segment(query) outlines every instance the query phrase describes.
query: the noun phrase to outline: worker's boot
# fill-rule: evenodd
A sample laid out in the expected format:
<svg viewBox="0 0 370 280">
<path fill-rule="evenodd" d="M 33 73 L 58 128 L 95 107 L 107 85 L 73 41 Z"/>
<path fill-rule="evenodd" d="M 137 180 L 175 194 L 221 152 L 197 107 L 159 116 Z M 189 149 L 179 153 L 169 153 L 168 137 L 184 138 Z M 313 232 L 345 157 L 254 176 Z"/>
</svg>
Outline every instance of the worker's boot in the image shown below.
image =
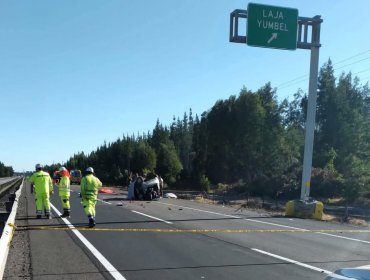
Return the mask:
<svg viewBox="0 0 370 280">
<path fill-rule="evenodd" d="M 96 224 L 94 217 L 90 216 L 89 217 L 89 228 L 93 228 Z"/>
<path fill-rule="evenodd" d="M 45 211 L 45 215 L 46 219 L 51 219 L 50 211 L 46 210 Z"/>
<path fill-rule="evenodd" d="M 70 211 L 68 210 L 64 210 L 64 212 L 61 216 L 61 218 L 70 218 Z"/>
</svg>

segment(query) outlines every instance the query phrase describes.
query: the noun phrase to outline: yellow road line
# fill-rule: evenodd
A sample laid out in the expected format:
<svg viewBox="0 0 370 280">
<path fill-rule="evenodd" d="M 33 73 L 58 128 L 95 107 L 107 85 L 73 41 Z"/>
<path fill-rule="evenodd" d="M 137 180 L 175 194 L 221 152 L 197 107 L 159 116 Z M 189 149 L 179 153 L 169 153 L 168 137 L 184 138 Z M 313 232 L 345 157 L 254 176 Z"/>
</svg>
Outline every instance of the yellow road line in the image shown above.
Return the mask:
<svg viewBox="0 0 370 280">
<path fill-rule="evenodd" d="M 119 232 L 134 232 L 171 233 L 370 233 L 370 230 L 349 230 L 345 229 L 341 230 L 331 230 L 319 229 L 315 230 L 283 229 L 279 230 L 275 229 L 269 229 L 265 230 L 257 229 L 160 229 L 156 228 L 152 229 L 146 228 L 140 229 L 142 228 L 73 228 L 58 227 L 42 226 L 19 226 L 15 229 L 20 230 L 41 230 L 64 231 L 72 230 L 85 231 L 96 231 Z"/>
</svg>

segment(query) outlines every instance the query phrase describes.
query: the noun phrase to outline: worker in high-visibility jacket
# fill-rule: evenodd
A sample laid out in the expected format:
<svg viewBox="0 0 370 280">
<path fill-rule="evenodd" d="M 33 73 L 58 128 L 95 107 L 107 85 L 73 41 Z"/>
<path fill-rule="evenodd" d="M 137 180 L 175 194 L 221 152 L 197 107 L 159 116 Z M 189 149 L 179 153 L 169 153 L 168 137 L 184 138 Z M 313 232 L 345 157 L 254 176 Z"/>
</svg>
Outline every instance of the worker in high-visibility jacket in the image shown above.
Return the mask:
<svg viewBox="0 0 370 280">
<path fill-rule="evenodd" d="M 81 180 L 80 186 L 81 188 L 81 192 L 82 202 L 85 213 L 87 216 L 89 220 L 89 227 L 94 227 L 96 223 L 95 220 L 95 209 L 97 198 L 98 193 L 98 189 L 102 187 L 102 183 L 98 178 L 94 176 L 94 170 L 92 167 L 88 167 L 85 172 L 86 174 Z"/>
<path fill-rule="evenodd" d="M 35 200 L 36 206 L 36 214 L 38 219 L 40 219 L 42 215 L 43 209 L 46 218 L 51 219 L 50 204 L 50 199 L 49 201 L 50 196 L 53 192 L 53 186 L 51 178 L 49 173 L 42 171 L 43 168 L 41 164 L 36 164 L 35 169 L 37 170 L 32 175 L 29 180 L 30 183 L 34 185 Z"/>
<path fill-rule="evenodd" d="M 59 185 L 58 183 L 59 191 L 59 196 L 61 200 L 63 210 L 63 214 L 60 216 L 63 218 L 70 217 L 70 200 L 69 202 L 70 196 L 70 175 L 68 171 L 65 167 L 61 167 L 59 170 L 60 178 Z"/>
</svg>

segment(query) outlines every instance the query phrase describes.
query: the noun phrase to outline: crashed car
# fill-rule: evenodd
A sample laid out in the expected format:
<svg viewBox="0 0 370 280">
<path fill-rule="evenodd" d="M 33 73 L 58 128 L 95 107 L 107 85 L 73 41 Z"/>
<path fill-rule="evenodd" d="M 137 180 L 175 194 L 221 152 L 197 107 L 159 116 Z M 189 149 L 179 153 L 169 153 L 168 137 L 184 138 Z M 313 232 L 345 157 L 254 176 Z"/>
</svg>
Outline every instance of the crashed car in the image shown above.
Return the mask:
<svg viewBox="0 0 370 280">
<path fill-rule="evenodd" d="M 155 175 L 149 175 L 145 178 L 138 176 L 133 185 L 134 189 L 134 196 L 135 200 L 152 200 L 159 197 L 160 189 L 160 183 L 158 177 Z"/>
</svg>

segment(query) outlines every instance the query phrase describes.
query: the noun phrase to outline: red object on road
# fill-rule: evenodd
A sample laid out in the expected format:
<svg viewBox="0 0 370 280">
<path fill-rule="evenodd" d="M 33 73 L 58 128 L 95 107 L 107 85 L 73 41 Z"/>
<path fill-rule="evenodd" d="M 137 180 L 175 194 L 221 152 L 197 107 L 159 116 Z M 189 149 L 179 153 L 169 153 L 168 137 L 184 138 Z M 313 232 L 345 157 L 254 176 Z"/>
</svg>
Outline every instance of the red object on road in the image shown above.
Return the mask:
<svg viewBox="0 0 370 280">
<path fill-rule="evenodd" d="M 113 194 L 113 190 L 105 188 L 102 188 L 101 190 L 100 188 L 98 192 L 100 193 Z"/>
</svg>

